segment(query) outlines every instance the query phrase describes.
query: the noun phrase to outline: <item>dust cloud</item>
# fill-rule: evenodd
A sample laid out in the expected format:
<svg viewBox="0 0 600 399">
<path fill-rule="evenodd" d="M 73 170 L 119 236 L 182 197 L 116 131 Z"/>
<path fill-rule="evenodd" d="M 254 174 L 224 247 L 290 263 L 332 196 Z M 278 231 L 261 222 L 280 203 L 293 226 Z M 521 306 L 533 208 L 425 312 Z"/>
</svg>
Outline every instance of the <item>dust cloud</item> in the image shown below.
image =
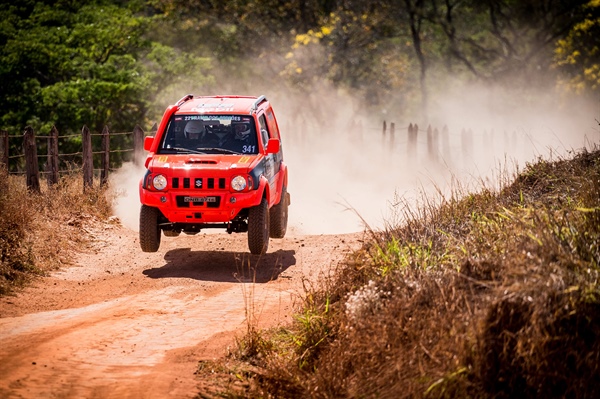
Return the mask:
<svg viewBox="0 0 600 399">
<path fill-rule="evenodd" d="M 114 194 L 113 210 L 114 214 L 119 218 L 124 226 L 135 231 L 139 231 L 139 213 L 140 209 L 139 188 L 139 184 L 145 173 L 145 168 L 142 166 L 137 166 L 132 163 L 125 163 L 119 170 L 109 176 L 109 184 Z"/>
<path fill-rule="evenodd" d="M 398 198 L 404 199 L 401 203 L 414 203 L 424 195 L 451 195 L 457 181 L 464 188 L 475 191 L 483 185 L 492 189 L 539 156 L 546 158 L 564 156 L 570 151 L 600 143 L 600 130 L 594 119 L 600 116 L 600 104 L 565 102 L 549 93 L 543 93 L 526 103 L 509 91 L 492 90 L 472 85 L 456 93 L 435 93 L 428 122 L 409 118 L 389 110 L 384 114 L 364 115 L 361 103 L 345 93 L 329 90 L 314 91 L 310 98 L 273 95 L 271 99 L 277 112 L 284 141 L 285 158 L 289 166 L 290 190 L 293 204 L 290 210 L 290 225 L 302 233 L 313 234 L 330 234 L 359 231 L 366 227 L 381 229 L 390 224 L 401 210 L 397 208 Z M 415 140 L 409 140 L 409 124 L 420 126 Z M 385 119 L 387 124 L 385 134 L 382 126 Z"/>
<path fill-rule="evenodd" d="M 291 195 L 288 232 L 292 234 L 332 234 L 362 231 L 366 228 L 383 229 L 400 213 L 397 203 L 414 203 L 424 195 L 450 195 L 456 182 L 475 192 L 483 185 L 493 188 L 538 157 L 557 158 L 584 147 L 591 148 L 600 142 L 600 128 L 595 119 L 600 120 L 600 102 L 566 98 L 554 92 L 545 92 L 525 97 L 516 90 L 486 88 L 475 85 L 462 85 L 455 91 L 432 93 L 429 117 L 412 119 L 401 110 L 391 109 L 367 112 L 368 107 L 350 94 L 322 83 L 302 91 L 254 82 L 242 84 L 225 84 L 209 94 L 266 95 L 273 105 L 281 132 L 285 160 L 289 168 L 289 191 Z M 138 185 L 144 171 L 125 164 L 111 179 L 115 188 L 121 192 L 114 210 L 126 226 L 137 230 L 139 208 Z M 411 141 L 408 126 L 417 124 L 419 130 Z"/>
</svg>

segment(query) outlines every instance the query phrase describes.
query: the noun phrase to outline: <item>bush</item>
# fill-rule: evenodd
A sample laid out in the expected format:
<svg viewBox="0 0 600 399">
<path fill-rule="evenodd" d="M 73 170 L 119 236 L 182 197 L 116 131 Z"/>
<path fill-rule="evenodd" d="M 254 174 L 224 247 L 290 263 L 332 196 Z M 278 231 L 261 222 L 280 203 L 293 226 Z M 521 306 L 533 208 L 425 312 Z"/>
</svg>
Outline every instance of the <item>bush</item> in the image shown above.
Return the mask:
<svg viewBox="0 0 600 399">
<path fill-rule="evenodd" d="M 111 214 L 110 202 L 105 189 L 98 188 L 83 190 L 82 178 L 80 174 L 64 176 L 56 187 L 44 187 L 41 194 L 29 192 L 23 177 L 10 175 L 3 169 L 0 172 L 0 179 L 6 183 L 0 186 L 0 296 L 13 292 L 15 288 L 22 286 L 33 277 L 41 275 L 70 262 L 72 250 L 75 244 L 86 242 L 86 234 L 82 232 L 81 226 L 94 218 L 105 219 Z"/>
<path fill-rule="evenodd" d="M 249 397 L 331 398 L 474 397 L 489 398 L 564 397 L 583 398 L 600 396 L 600 211 L 600 150 L 578 152 L 571 160 L 546 161 L 541 159 L 527 167 L 510 185 L 508 181 L 496 192 L 485 188 L 478 194 L 454 193 L 451 199 L 442 198 L 435 207 L 430 200 L 417 210 L 405 206 L 402 224 L 373 234 L 373 240 L 351 256 L 335 275 L 320 288 L 305 294 L 311 300 L 302 315 L 311 314 L 311 320 L 318 320 L 319 330 L 307 329 L 306 316 L 288 327 L 289 340 L 271 346 L 268 359 L 255 375 Z M 319 331 L 302 353 L 289 350 L 315 331 Z"/>
</svg>

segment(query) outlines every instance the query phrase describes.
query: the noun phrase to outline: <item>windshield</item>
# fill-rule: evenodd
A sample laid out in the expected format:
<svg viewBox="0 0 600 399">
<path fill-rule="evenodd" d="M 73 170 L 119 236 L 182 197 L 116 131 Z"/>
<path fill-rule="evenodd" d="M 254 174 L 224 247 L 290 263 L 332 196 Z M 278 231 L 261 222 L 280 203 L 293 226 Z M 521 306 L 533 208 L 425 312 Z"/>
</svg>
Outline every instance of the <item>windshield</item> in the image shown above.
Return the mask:
<svg viewBox="0 0 600 399">
<path fill-rule="evenodd" d="M 217 153 L 232 154 L 258 154 L 257 138 L 254 120 L 251 116 L 243 115 L 195 115 L 173 115 L 169 122 L 166 133 L 157 152 L 166 154 L 183 153 L 213 154 Z"/>
</svg>

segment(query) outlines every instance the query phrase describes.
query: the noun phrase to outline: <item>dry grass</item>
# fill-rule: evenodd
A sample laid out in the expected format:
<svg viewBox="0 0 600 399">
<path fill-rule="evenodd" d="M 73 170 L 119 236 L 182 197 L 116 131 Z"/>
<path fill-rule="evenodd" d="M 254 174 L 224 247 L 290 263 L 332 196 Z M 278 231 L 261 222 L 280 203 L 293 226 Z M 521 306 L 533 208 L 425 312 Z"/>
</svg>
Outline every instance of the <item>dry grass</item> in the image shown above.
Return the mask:
<svg viewBox="0 0 600 399">
<path fill-rule="evenodd" d="M 58 185 L 50 188 L 42 184 L 42 194 L 31 193 L 27 190 L 24 177 L 8 175 L 4 169 L 0 173 L 0 179 L 5 183 L 0 186 L 0 295 L 8 294 L 27 283 L 33 276 L 42 275 L 70 262 L 74 247 L 87 241 L 87 235 L 82 230 L 82 226 L 96 219 L 106 219 L 110 214 L 110 200 L 105 189 L 96 188 L 88 189 L 84 193 L 81 174 L 74 174 L 63 177 Z"/>
<path fill-rule="evenodd" d="M 252 359 L 238 359 L 251 365 L 243 392 L 230 389 L 224 396 L 275 398 L 403 398 L 422 397 L 443 398 L 466 397 L 489 398 L 566 397 L 577 398 L 600 397 L 600 290 L 598 284 L 600 265 L 600 150 L 575 154 L 572 160 L 545 161 L 541 159 L 527 167 L 513 182 L 502 181 L 498 190 L 484 189 L 475 195 L 458 191 L 434 204 L 426 199 L 415 211 L 405 204 L 401 224 L 374 235 L 374 239 L 349 257 L 332 280 L 326 281 L 320 289 L 307 291 L 305 307 L 286 330 L 253 332 L 256 343 Z"/>
</svg>

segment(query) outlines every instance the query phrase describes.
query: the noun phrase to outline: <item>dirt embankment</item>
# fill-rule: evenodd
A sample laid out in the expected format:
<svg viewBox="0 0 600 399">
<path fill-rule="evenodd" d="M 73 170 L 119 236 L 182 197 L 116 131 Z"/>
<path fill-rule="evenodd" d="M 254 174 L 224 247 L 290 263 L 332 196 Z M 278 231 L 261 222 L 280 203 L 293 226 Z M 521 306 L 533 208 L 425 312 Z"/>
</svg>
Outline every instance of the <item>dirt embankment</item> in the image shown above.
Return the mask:
<svg viewBox="0 0 600 399">
<path fill-rule="evenodd" d="M 305 236 L 290 234 L 282 240 L 271 240 L 269 252 L 261 257 L 250 256 L 247 250 L 246 235 L 204 234 L 163 239 L 161 250 L 154 254 L 141 253 L 136 232 L 117 225 L 106 224 L 88 229 L 93 237 L 92 245 L 77 256 L 76 264 L 38 280 L 32 286 L 15 296 L 0 298 L 0 398 L 56 397 L 117 398 L 135 398 L 194 397 L 199 382 L 194 374 L 199 361 L 222 357 L 247 328 L 248 314 L 262 327 L 286 323 L 293 307 L 302 292 L 302 280 L 317 281 L 349 251 L 359 246 L 363 234 Z"/>
</svg>

